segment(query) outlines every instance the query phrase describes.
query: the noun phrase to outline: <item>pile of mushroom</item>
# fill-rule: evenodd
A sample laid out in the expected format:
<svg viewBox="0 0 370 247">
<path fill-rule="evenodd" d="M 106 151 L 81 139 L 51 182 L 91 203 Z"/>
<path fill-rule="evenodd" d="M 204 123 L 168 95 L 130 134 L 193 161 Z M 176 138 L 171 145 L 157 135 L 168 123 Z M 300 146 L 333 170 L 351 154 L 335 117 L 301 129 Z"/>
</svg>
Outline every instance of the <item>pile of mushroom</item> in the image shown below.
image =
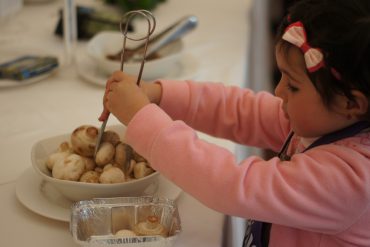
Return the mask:
<svg viewBox="0 0 370 247">
<path fill-rule="evenodd" d="M 133 228 L 133 230 L 136 234 L 137 235 L 142 236 L 159 235 L 165 237 L 167 237 L 168 233 L 166 228 L 161 224 L 158 217 L 153 215 L 151 215 L 147 217 L 146 221 L 140 222 L 136 224 Z"/>
<path fill-rule="evenodd" d="M 116 132 L 109 130 L 105 131 L 102 137 L 102 141 L 97 153 L 94 158 L 95 145 L 98 135 L 98 130 L 95 126 L 89 125 L 82 125 L 73 131 L 70 138 L 70 142 L 65 142 L 61 143 L 56 151 L 48 156 L 46 161 L 46 165 L 54 178 L 75 181 L 91 183 L 119 183 L 142 178 L 154 172 L 146 160 L 132 149 L 130 146 L 122 142 L 119 136 Z"/>
<path fill-rule="evenodd" d="M 114 236 L 125 237 L 146 236 L 154 236 L 158 235 L 163 237 L 167 237 L 168 236 L 168 232 L 166 228 L 161 224 L 158 217 L 154 215 L 149 215 L 146 220 L 138 223 L 134 225 L 132 230 L 128 229 L 122 229 L 116 232 Z"/>
</svg>

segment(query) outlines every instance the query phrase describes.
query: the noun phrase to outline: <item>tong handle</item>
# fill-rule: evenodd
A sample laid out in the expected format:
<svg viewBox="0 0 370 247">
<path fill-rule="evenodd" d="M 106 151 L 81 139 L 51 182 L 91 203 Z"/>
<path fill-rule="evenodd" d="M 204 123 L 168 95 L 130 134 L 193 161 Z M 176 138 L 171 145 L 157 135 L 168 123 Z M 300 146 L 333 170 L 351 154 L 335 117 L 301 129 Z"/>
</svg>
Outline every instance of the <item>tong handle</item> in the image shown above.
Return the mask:
<svg viewBox="0 0 370 247">
<path fill-rule="evenodd" d="M 103 134 L 105 130 L 109 115 L 109 111 L 107 117 L 105 120 L 104 120 L 102 124 L 98 133 L 98 135 L 94 151 L 94 160 L 98 151 L 102 140 Z"/>
<path fill-rule="evenodd" d="M 121 31 L 124 37 L 123 40 L 123 48 L 121 56 L 121 65 L 120 70 L 123 71 L 124 63 L 124 57 L 126 49 L 126 43 L 127 39 L 135 41 L 145 40 L 144 52 L 141 63 L 140 69 L 137 80 L 137 85 L 139 86 L 145 62 L 147 49 L 148 49 L 149 38 L 154 31 L 156 25 L 156 21 L 152 13 L 146 10 L 135 10 L 126 13 L 123 17 L 120 26 Z M 139 38 L 129 37 L 128 32 L 128 26 L 133 17 L 139 14 L 147 20 L 148 27 L 147 34 L 144 36 Z M 104 132 L 110 113 L 104 103 L 104 108 L 98 120 L 103 122 L 100 129 L 97 140 L 95 148 L 95 152 L 94 157 L 98 150 L 101 143 L 102 136 Z M 105 93 L 104 97 L 106 97 L 112 82 L 108 81 L 106 86 Z M 125 25 L 122 24 L 125 23 Z"/>
</svg>

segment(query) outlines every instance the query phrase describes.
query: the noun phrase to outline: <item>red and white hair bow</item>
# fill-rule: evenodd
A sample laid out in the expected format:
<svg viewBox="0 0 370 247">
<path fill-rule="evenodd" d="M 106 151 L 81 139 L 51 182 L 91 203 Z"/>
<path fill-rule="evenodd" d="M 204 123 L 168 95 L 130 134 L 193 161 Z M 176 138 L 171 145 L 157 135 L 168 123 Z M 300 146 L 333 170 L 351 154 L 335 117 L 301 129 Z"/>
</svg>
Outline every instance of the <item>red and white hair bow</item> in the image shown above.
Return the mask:
<svg viewBox="0 0 370 247">
<path fill-rule="evenodd" d="M 307 36 L 302 22 L 298 21 L 289 25 L 286 29 L 284 35 L 283 33 L 282 39 L 296 46 L 302 50 L 306 64 L 306 66 L 309 72 L 314 72 L 321 68 L 325 66 L 324 62 L 324 58 L 323 54 L 320 49 L 316 48 L 312 48 L 307 41 Z"/>
</svg>

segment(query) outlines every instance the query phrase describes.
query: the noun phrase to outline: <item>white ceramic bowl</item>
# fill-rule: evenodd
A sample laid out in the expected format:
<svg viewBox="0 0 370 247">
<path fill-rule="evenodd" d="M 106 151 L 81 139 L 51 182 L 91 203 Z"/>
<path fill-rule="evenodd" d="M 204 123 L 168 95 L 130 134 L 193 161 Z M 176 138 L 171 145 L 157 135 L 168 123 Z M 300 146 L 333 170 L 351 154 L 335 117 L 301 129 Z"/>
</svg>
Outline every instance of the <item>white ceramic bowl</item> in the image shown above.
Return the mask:
<svg viewBox="0 0 370 247">
<path fill-rule="evenodd" d="M 150 195 L 154 194 L 158 186 L 158 181 L 159 173 L 155 172 L 143 178 L 122 183 L 112 184 L 99 184 L 79 182 L 63 180 L 53 178 L 45 163 L 46 159 L 51 153 L 55 152 L 61 143 L 70 139 L 70 133 L 66 134 L 60 135 L 38 141 L 33 146 L 31 152 L 31 157 L 32 165 L 37 174 L 41 176 L 41 178 L 54 186 L 62 194 L 67 198 L 73 201 L 87 200 L 94 198 L 102 198 L 126 196 L 137 196 Z M 121 135 L 124 133 L 124 127 L 118 125 L 107 128 L 115 131 Z"/>
<path fill-rule="evenodd" d="M 115 71 L 120 70 L 121 62 L 107 58 L 107 55 L 113 55 L 119 53 L 123 47 L 123 36 L 120 32 L 108 31 L 97 33 L 87 44 L 87 52 L 90 57 L 95 60 L 100 70 L 107 75 L 111 74 Z M 144 67 L 142 78 L 143 80 L 157 79 L 169 73 L 180 59 L 183 48 L 183 44 L 181 39 L 179 39 L 164 47 L 158 51 L 158 58 L 146 61 Z M 124 65 L 124 71 L 129 74 L 134 75 L 138 75 L 141 64 L 141 62 L 136 62 L 127 61 Z M 127 40 L 127 49 L 135 46 L 139 44 L 132 41 Z"/>
</svg>

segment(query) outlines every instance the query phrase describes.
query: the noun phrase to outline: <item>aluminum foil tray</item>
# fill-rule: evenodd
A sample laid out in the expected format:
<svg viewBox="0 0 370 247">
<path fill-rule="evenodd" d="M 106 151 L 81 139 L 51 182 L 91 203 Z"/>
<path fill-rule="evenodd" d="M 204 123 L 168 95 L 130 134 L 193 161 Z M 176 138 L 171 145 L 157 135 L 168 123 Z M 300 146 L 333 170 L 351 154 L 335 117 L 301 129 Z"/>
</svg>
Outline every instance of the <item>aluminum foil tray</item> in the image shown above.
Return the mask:
<svg viewBox="0 0 370 247">
<path fill-rule="evenodd" d="M 74 241 L 83 246 L 96 247 L 114 246 L 135 247 L 169 247 L 174 245 L 174 243 L 181 231 L 181 223 L 177 207 L 174 201 L 164 198 L 146 196 L 144 197 L 127 197 L 96 199 L 76 202 L 72 207 L 70 226 L 70 231 L 72 234 Z M 132 229 L 137 223 L 145 221 L 148 217 L 153 215 L 158 217 L 160 223 L 168 230 L 168 237 L 156 236 L 145 236 L 123 237 L 115 236 L 116 232 L 122 229 Z"/>
</svg>

